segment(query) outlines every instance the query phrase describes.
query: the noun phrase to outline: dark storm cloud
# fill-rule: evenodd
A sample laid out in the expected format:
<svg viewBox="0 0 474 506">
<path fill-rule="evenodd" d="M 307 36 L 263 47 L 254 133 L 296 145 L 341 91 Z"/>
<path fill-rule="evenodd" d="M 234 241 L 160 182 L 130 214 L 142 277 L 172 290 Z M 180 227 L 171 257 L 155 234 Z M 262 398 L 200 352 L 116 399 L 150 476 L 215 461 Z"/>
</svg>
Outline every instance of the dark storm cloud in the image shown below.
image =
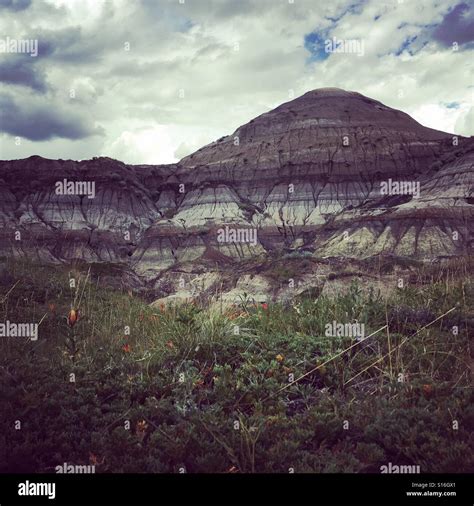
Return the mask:
<svg viewBox="0 0 474 506">
<path fill-rule="evenodd" d="M 434 39 L 446 46 L 449 46 L 456 42 L 460 45 L 474 41 L 474 10 L 465 3 L 460 3 L 445 16 L 441 24 L 436 29 L 434 33 Z"/>
<path fill-rule="evenodd" d="M 50 140 L 56 137 L 66 138 L 74 140 L 94 135 L 103 135 L 103 130 L 94 126 L 90 120 L 63 107 L 59 108 L 53 107 L 49 104 L 20 102 L 15 100 L 9 94 L 0 94 L 0 115 L 1 119 L 0 130 L 14 136 L 19 136 L 34 141 Z"/>
<path fill-rule="evenodd" d="M 27 55 L 19 55 L 14 57 L 11 55 L 1 61 L 0 62 L 0 81 L 9 84 L 25 86 L 42 93 L 47 92 L 47 86 L 44 72 L 35 65 L 34 60 Z"/>
<path fill-rule="evenodd" d="M 24 54 L 12 54 L 0 55 L 0 81 L 8 84 L 28 87 L 40 93 L 45 93 L 48 89 L 46 70 L 51 69 L 52 62 L 67 63 L 75 65 L 94 61 L 98 53 L 97 46 L 89 42 L 84 42 L 80 27 L 73 27 L 59 30 L 38 30 L 29 34 L 27 38 L 39 41 L 37 55 L 34 59 Z"/>
<path fill-rule="evenodd" d="M 32 0 L 0 0 L 0 9 L 5 8 L 3 9 L 8 9 L 12 11 L 21 11 L 27 9 L 31 4 Z"/>
</svg>

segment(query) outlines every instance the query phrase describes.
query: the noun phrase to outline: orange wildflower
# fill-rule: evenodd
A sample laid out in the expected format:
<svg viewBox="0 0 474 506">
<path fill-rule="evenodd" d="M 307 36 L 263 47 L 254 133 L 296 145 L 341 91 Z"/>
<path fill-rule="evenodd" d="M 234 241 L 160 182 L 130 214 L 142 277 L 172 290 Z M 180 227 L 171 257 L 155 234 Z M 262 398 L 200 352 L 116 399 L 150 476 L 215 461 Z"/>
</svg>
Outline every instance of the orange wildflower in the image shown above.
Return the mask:
<svg viewBox="0 0 474 506">
<path fill-rule="evenodd" d="M 144 420 L 140 420 L 142 421 L 138 421 L 136 425 L 136 434 L 140 441 L 143 441 L 148 425 L 146 421 Z"/>
<path fill-rule="evenodd" d="M 74 309 L 71 309 L 69 313 L 67 318 L 67 322 L 70 327 L 73 327 L 77 321 L 78 319 L 79 311 Z"/>
</svg>

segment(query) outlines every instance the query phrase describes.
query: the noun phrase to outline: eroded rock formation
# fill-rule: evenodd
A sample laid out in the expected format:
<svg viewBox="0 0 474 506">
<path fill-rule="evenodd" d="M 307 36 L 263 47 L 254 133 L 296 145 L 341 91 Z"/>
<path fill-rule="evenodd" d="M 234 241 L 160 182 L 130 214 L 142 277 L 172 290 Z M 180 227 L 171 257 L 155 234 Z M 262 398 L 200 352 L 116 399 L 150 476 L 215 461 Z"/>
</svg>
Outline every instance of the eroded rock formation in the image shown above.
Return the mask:
<svg viewBox="0 0 474 506">
<path fill-rule="evenodd" d="M 52 263 L 76 260 L 122 264 L 138 282 L 164 296 L 180 293 L 184 296 L 221 289 L 229 292 L 251 284 L 254 273 L 268 270 L 268 259 L 301 258 L 321 261 L 319 267 L 300 273 L 302 290 L 314 285 L 328 258 L 364 259 L 380 255 L 407 257 L 423 261 L 469 254 L 473 238 L 474 139 L 462 138 L 424 127 L 407 115 L 355 92 L 326 88 L 310 92 L 252 120 L 228 136 L 215 141 L 173 165 L 132 166 L 104 157 L 86 161 L 50 160 L 35 156 L 22 160 L 0 162 L 0 256 L 22 256 Z M 62 180 L 95 182 L 95 197 L 55 194 L 55 182 Z M 387 181 L 408 183 L 419 190 L 416 194 L 383 194 L 382 187 Z M 255 278 L 255 293 L 269 293 L 271 277 Z M 236 232 L 237 242 L 227 233 L 222 241 L 224 229 Z"/>
</svg>

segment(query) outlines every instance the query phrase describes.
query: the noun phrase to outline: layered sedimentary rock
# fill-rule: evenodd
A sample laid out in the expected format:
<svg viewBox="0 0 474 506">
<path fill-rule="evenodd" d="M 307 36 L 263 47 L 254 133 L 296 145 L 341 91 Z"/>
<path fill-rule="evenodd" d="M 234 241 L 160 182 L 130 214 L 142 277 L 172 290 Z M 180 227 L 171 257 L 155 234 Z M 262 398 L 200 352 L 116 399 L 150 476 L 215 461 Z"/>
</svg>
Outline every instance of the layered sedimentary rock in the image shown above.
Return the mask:
<svg viewBox="0 0 474 506">
<path fill-rule="evenodd" d="M 149 286 L 166 295 L 180 291 L 175 281 L 184 274 L 194 280 L 202 278 L 206 290 L 225 278 L 225 272 L 255 271 L 272 256 L 298 254 L 319 259 L 331 257 L 360 259 L 385 254 L 426 260 L 468 254 L 472 245 L 474 141 L 426 128 L 404 114 L 358 93 L 329 88 L 310 92 L 252 120 L 229 135 L 206 146 L 176 164 L 165 166 L 131 166 L 104 157 L 80 162 L 34 158 L 0 162 L 0 224 L 0 256 L 31 256 L 43 261 L 60 262 L 77 258 L 90 262 L 110 262 L 126 264 Z M 84 195 L 57 195 L 54 184 L 62 180 L 95 182 L 94 199 Z M 401 193 L 393 190 L 400 181 L 408 184 Z M 390 180 L 392 192 L 383 191 Z"/>
</svg>

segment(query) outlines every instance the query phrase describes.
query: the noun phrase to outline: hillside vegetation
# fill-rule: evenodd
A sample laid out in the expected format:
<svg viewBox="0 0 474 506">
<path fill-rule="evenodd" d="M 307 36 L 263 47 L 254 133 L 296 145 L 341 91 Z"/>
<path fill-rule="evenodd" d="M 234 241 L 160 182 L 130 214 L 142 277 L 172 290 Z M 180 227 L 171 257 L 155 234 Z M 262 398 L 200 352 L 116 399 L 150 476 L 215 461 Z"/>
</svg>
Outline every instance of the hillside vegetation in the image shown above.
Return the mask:
<svg viewBox="0 0 474 506">
<path fill-rule="evenodd" d="M 82 266 L 50 267 L 8 260 L 0 274 L 0 322 L 40 322 L 38 341 L 17 337 L 0 337 L 0 390 L 2 394 L 0 421 L 0 472 L 53 472 L 58 464 L 94 464 L 97 472 L 378 472 L 383 464 L 419 465 L 422 472 L 465 472 L 474 469 L 474 398 L 471 381 L 474 286 L 468 265 L 461 262 L 437 273 L 427 271 L 386 298 L 374 290 L 367 292 L 354 283 L 337 296 L 303 297 L 288 304 L 255 304 L 246 296 L 232 308 L 194 304 L 153 308 L 133 293 L 103 288 L 99 278 Z M 326 336 L 326 324 L 333 322 L 365 322 L 365 339 Z M 70 309 L 77 311 L 77 322 L 71 316 Z"/>
</svg>

